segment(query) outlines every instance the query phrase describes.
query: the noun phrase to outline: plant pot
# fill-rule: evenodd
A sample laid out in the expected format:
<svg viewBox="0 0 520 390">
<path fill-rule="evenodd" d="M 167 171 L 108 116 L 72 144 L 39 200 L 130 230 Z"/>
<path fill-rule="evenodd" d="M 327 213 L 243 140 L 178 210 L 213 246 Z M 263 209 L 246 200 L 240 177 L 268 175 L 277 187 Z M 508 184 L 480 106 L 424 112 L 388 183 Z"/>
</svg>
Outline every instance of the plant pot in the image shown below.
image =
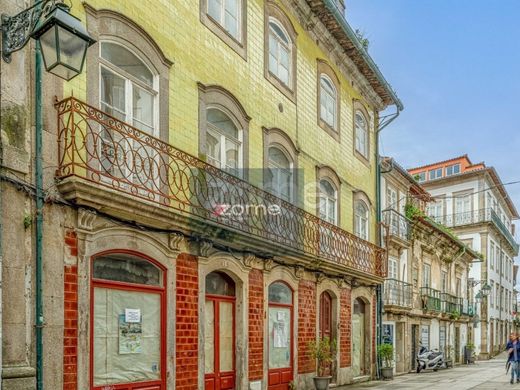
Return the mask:
<svg viewBox="0 0 520 390">
<path fill-rule="evenodd" d="M 381 373 L 383 380 L 386 380 L 393 379 L 393 367 L 384 367 L 382 368 L 381 369 Z"/>
<path fill-rule="evenodd" d="M 328 390 L 329 388 L 329 384 L 332 377 L 330 376 L 326 376 L 328 377 L 313 377 L 314 385 L 316 390 Z"/>
</svg>

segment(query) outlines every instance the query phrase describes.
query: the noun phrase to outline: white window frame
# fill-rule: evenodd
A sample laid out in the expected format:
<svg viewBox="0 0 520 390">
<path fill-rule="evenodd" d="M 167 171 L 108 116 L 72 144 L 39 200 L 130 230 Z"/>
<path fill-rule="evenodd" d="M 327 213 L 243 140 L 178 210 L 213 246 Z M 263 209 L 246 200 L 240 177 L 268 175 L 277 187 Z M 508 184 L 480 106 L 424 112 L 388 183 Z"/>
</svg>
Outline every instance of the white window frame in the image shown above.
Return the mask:
<svg viewBox="0 0 520 390">
<path fill-rule="evenodd" d="M 455 164 L 451 165 L 450 165 L 446 167 L 446 171 L 445 175 L 448 176 L 450 176 L 461 173 L 460 172 L 460 163 Z"/>
<path fill-rule="evenodd" d="M 338 223 L 338 191 L 336 187 L 331 180 L 329 180 L 326 178 L 321 178 L 318 184 L 319 188 L 320 206 L 320 218 L 332 224 L 337 225 Z M 327 182 L 333 189 L 335 194 L 331 197 L 326 193 L 322 192 L 321 187 L 321 182 L 323 181 Z M 332 201 L 334 209 L 333 212 L 333 220 L 329 220 L 328 216 L 329 214 L 329 206 Z M 325 214 L 321 208 L 321 200 L 324 199 L 325 209 Z"/>
<path fill-rule="evenodd" d="M 210 2 L 218 2 L 218 0 L 207 0 L 206 15 L 210 18 L 216 23 L 231 37 L 240 43 L 242 42 L 242 23 L 241 19 L 242 15 L 242 0 L 220 0 L 220 20 L 216 20 L 209 12 Z M 228 1 L 236 1 L 237 3 L 236 7 L 237 15 L 235 15 L 237 23 L 237 32 L 238 36 L 233 35 L 225 26 L 225 17 L 227 12 L 226 5 Z"/>
<path fill-rule="evenodd" d="M 443 169 L 444 168 L 438 168 L 430 170 L 429 169 L 428 174 L 429 180 L 434 180 L 442 177 Z"/>
<path fill-rule="evenodd" d="M 328 75 L 322 73 L 320 76 L 320 117 L 325 123 L 331 127 L 336 130 L 337 128 L 337 117 L 338 115 L 337 111 L 338 101 L 338 92 L 335 85 Z M 329 97 L 332 102 L 332 124 L 322 115 L 323 110 L 329 111 L 324 103 L 324 97 Z"/>
<path fill-rule="evenodd" d="M 102 68 L 103 68 L 125 80 L 125 118 L 124 122 L 133 126 L 133 92 L 134 84 L 138 87 L 143 89 L 153 95 L 154 99 L 153 100 L 153 121 L 152 132 L 150 135 L 157 137 L 159 128 L 158 124 L 159 122 L 159 81 L 158 77 L 140 57 L 140 56 L 127 46 L 115 41 L 107 40 L 102 40 L 99 45 L 99 71 L 98 75 L 99 89 L 99 102 L 101 108 L 101 103 L 108 106 L 109 105 L 101 100 L 102 83 L 101 74 Z M 148 69 L 153 76 L 153 85 L 152 87 L 134 77 L 102 57 L 101 52 L 103 43 L 108 43 L 121 46 L 126 50 L 130 52 L 138 58 Z M 147 131 L 141 130 L 139 130 L 145 132 Z"/>
<path fill-rule="evenodd" d="M 391 256 L 389 256 L 388 261 L 388 278 L 398 280 L 399 278 L 398 259 L 395 258 Z"/>
<path fill-rule="evenodd" d="M 275 58 L 276 62 L 276 70 L 271 69 L 271 63 L 268 57 L 267 67 L 270 74 L 272 75 L 284 85 L 290 89 L 292 89 L 292 57 L 293 43 L 290 36 L 287 31 L 282 24 L 277 19 L 273 17 L 269 17 L 268 26 L 269 30 L 267 39 L 268 39 L 267 45 L 268 45 L 267 55 L 270 56 L 271 54 L 271 35 L 277 43 L 276 54 L 277 54 Z M 279 74 L 278 69 L 281 65 L 280 58 L 280 50 L 281 46 L 287 50 L 288 61 L 287 76 L 287 82 L 284 82 L 281 78 Z M 282 32 L 288 42 L 284 42 L 282 38 L 272 29 L 271 24 L 275 24 Z"/>
<path fill-rule="evenodd" d="M 273 182 L 269 183 L 272 185 L 267 189 L 276 196 L 289 202 L 292 202 L 294 198 L 293 194 L 294 190 L 294 162 L 288 153 L 284 149 L 284 148 L 277 145 L 270 145 L 267 150 L 267 159 L 268 169 L 275 168 L 274 173 L 279 172 L 279 170 L 284 170 L 287 168 L 283 167 L 277 166 L 276 162 L 271 160 L 269 152 L 271 148 L 275 148 L 282 152 L 285 156 L 289 162 L 290 179 L 289 181 L 290 185 L 289 192 L 289 199 L 284 199 L 281 193 L 279 188 L 274 189 Z M 278 177 L 276 183 L 279 184 Z M 273 178 L 274 180 L 274 174 Z"/>
<path fill-rule="evenodd" d="M 243 167 L 243 131 L 239 125 L 233 120 L 233 116 L 226 111 L 221 108 L 210 105 L 206 110 L 206 119 L 207 133 L 210 134 L 214 137 L 219 138 L 220 146 L 220 155 L 221 161 L 219 161 L 219 166 L 216 167 L 224 170 L 229 171 L 235 168 L 228 167 L 226 163 L 226 139 L 238 145 L 238 153 L 237 174 L 239 177 Z M 233 123 L 237 129 L 238 137 L 237 139 L 228 138 L 225 134 L 223 134 L 219 128 L 213 125 L 208 121 L 207 116 L 208 111 L 212 109 L 219 110 L 229 118 Z"/>
<path fill-rule="evenodd" d="M 367 205 L 364 201 L 359 199 L 354 203 L 355 211 L 354 209 L 355 221 L 355 234 L 359 237 L 365 240 L 369 241 L 369 229 L 370 211 Z M 358 204 L 362 204 L 365 209 L 365 216 L 358 215 Z M 364 224 L 365 230 L 365 235 L 362 234 L 361 228 Z"/>
<path fill-rule="evenodd" d="M 426 287 L 431 288 L 431 265 L 426 263 L 424 263 L 422 269 L 422 287 Z M 427 270 L 428 272 L 425 271 Z"/>
<path fill-rule="evenodd" d="M 364 113 L 360 109 L 356 109 L 354 113 L 355 141 L 355 150 L 361 154 L 364 157 L 368 159 L 368 154 L 369 132 L 369 123 L 367 118 Z M 365 124 L 365 128 L 363 129 L 358 125 L 357 116 L 360 115 L 363 120 Z M 363 131 L 364 135 L 364 145 L 361 144 L 360 131 Z M 363 150 L 360 149 L 363 148 Z"/>
</svg>

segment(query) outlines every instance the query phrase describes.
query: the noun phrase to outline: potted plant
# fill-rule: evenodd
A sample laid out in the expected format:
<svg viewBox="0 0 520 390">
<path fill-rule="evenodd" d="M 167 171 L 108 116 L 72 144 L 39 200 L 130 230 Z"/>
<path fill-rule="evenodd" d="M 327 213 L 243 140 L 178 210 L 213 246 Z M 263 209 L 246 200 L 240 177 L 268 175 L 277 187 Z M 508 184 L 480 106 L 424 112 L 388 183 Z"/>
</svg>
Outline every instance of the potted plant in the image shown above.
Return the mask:
<svg viewBox="0 0 520 390">
<path fill-rule="evenodd" d="M 327 336 L 317 341 L 311 341 L 309 344 L 309 348 L 312 358 L 317 360 L 317 376 L 313 378 L 314 384 L 316 390 L 328 390 L 331 378 L 330 372 L 327 372 L 333 359 L 335 353 L 336 347 L 335 339 L 331 341 Z"/>
<path fill-rule="evenodd" d="M 377 349 L 378 355 L 382 362 L 381 375 L 384 380 L 389 379 L 393 379 L 393 364 L 392 366 L 393 358 L 394 349 L 393 351 L 393 345 L 385 343 L 379 345 Z"/>
<path fill-rule="evenodd" d="M 465 362 L 468 363 L 466 364 L 475 363 L 474 354 L 475 349 L 475 345 L 471 343 L 467 343 L 465 347 L 464 352 Z"/>
</svg>

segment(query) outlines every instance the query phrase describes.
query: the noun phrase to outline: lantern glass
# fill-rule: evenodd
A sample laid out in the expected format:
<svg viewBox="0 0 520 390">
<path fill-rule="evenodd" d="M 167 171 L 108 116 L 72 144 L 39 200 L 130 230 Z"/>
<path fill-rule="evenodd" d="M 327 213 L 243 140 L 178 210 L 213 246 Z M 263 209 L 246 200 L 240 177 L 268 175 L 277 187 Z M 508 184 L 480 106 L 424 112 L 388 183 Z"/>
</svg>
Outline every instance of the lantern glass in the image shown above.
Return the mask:
<svg viewBox="0 0 520 390">
<path fill-rule="evenodd" d="M 491 291 L 491 287 L 490 285 L 486 283 L 483 287 L 482 286 L 481 292 L 483 296 L 487 296 L 489 295 Z"/>
<path fill-rule="evenodd" d="M 38 26 L 32 34 L 32 37 L 39 40 L 45 65 L 46 70 L 51 73 L 68 81 L 80 73 L 83 67 L 88 47 L 95 42 L 78 19 L 73 16 L 69 13 L 69 9 L 62 4 L 58 4 L 46 15 L 45 19 L 40 22 Z"/>
</svg>

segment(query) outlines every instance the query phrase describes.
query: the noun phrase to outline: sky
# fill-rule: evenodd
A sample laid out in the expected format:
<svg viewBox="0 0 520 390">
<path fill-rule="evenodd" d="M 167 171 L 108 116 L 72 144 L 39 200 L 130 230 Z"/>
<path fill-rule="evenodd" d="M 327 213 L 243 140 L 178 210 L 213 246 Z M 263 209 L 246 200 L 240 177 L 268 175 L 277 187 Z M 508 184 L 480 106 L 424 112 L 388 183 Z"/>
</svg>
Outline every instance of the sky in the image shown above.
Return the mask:
<svg viewBox="0 0 520 390">
<path fill-rule="evenodd" d="M 400 116 L 381 133 L 381 154 L 395 157 L 402 166 L 408 168 L 467 154 L 473 163 L 482 161 L 496 168 L 503 182 L 520 181 L 520 22 L 520 0 L 346 0 L 346 17 L 352 27 L 361 30 L 370 41 L 369 52 L 406 107 Z M 520 183 L 505 187 L 520 212 Z"/>
</svg>

